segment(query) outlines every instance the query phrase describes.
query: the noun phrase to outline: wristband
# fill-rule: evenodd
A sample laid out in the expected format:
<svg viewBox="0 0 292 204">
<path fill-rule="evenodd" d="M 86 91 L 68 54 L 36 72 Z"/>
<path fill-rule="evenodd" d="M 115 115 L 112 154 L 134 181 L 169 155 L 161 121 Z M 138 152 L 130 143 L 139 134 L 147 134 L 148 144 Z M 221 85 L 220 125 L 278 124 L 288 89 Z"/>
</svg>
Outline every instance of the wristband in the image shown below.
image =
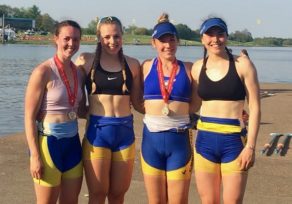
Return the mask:
<svg viewBox="0 0 292 204">
<path fill-rule="evenodd" d="M 255 151 L 255 147 L 251 145 L 247 144 L 246 144 L 245 148 L 246 146 L 247 148 L 252 150 Z"/>
<path fill-rule="evenodd" d="M 191 128 L 193 129 L 197 129 L 197 122 L 200 116 L 194 113 L 192 113 L 188 116 L 190 116 L 190 120 Z"/>
</svg>

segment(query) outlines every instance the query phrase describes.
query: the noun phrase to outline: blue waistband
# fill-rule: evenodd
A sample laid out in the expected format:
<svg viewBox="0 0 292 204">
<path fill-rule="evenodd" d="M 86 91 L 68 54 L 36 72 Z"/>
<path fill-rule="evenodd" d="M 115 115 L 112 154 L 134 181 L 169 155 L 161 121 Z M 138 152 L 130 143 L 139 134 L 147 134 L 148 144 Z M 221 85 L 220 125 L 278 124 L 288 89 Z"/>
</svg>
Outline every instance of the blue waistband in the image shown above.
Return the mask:
<svg viewBox="0 0 292 204">
<path fill-rule="evenodd" d="M 59 139 L 64 138 L 68 138 L 76 136 L 78 132 L 78 124 L 77 120 L 72 120 L 74 121 L 70 121 L 61 123 L 41 123 L 43 122 L 38 123 L 38 131 L 42 134 L 48 136 L 53 136 Z"/>
<path fill-rule="evenodd" d="M 89 119 L 90 123 L 92 123 L 96 125 L 97 126 L 115 125 L 120 125 L 131 126 L 132 128 L 133 124 L 133 115 L 131 115 L 123 117 L 112 117 L 102 116 L 90 115 Z"/>
</svg>

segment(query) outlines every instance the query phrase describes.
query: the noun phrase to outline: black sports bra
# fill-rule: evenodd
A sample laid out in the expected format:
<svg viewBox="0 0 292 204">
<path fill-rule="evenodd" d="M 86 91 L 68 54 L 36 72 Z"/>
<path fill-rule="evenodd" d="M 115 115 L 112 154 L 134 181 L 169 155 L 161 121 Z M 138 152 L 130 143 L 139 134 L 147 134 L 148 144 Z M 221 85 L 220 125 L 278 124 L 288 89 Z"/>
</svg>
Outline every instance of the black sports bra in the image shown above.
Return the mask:
<svg viewBox="0 0 292 204">
<path fill-rule="evenodd" d="M 232 54 L 228 53 L 229 57 L 229 69 L 227 73 L 221 80 L 217 81 L 213 81 L 207 76 L 206 71 L 206 64 L 207 60 L 203 63 L 199 78 L 198 93 L 201 98 L 206 101 L 213 100 L 220 100 L 233 101 L 244 100 L 246 95 L 245 87 L 238 74 L 236 69 L 234 60 Z"/>
<path fill-rule="evenodd" d="M 125 61 L 126 83 L 127 91 L 123 92 L 123 86 L 124 82 L 123 75 L 122 71 L 114 72 L 110 72 L 105 70 L 101 67 L 100 63 L 96 66 L 92 68 L 92 69 L 89 73 L 86 80 L 86 88 L 89 94 L 98 94 L 119 95 L 129 95 L 132 87 L 132 81 L 133 79 L 132 74 L 128 65 L 126 61 Z M 94 76 L 93 78 L 93 82 L 91 79 L 91 75 L 94 68 L 95 70 Z"/>
</svg>

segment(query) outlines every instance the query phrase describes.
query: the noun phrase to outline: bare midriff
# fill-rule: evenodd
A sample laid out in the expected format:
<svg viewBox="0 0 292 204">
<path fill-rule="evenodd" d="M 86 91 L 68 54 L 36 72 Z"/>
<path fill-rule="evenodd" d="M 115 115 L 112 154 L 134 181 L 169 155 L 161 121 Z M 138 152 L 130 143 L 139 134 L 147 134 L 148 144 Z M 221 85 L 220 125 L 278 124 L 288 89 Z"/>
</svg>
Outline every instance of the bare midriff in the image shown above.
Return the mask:
<svg viewBox="0 0 292 204">
<path fill-rule="evenodd" d="M 184 115 L 190 114 L 189 113 L 189 103 L 185 102 L 173 101 L 169 101 L 168 104 L 169 111 L 169 116 Z M 145 106 L 145 110 L 146 114 L 153 115 L 163 115 L 162 112 L 163 107 L 165 106 L 165 102 L 162 100 L 145 100 L 144 104 Z"/>
<path fill-rule="evenodd" d="M 202 116 L 210 117 L 225 118 L 238 119 L 242 118 L 242 113 L 244 106 L 244 101 L 227 101 L 213 100 L 211 101 L 203 101 L 202 104 L 200 114 Z"/>
<path fill-rule="evenodd" d="M 130 101 L 130 96 L 126 95 L 110 95 L 101 94 L 97 95 L 93 95 L 89 96 L 89 103 L 90 105 L 89 110 L 89 114 L 102 116 L 113 117 L 123 117 L 128 116 L 131 114 Z"/>
</svg>

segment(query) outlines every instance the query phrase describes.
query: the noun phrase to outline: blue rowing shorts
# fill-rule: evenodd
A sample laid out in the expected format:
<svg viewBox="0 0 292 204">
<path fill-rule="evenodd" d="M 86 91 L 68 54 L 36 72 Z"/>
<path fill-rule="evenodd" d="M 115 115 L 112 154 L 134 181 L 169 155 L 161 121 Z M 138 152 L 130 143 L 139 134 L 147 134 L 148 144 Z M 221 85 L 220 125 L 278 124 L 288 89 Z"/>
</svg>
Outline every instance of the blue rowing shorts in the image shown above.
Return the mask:
<svg viewBox="0 0 292 204">
<path fill-rule="evenodd" d="M 144 174 L 153 175 L 166 175 L 168 180 L 177 180 L 190 179 L 192 171 L 193 159 L 192 135 L 188 129 L 182 132 L 167 131 L 157 132 L 150 132 L 145 124 L 144 126 L 141 153 L 141 157 L 142 169 Z"/>
<path fill-rule="evenodd" d="M 91 115 L 89 119 L 89 124 L 83 142 L 83 158 L 87 160 L 96 159 L 101 159 L 105 158 L 107 159 L 111 159 L 115 161 L 126 161 L 130 159 L 134 159 L 135 155 L 135 139 L 133 127 L 133 117 L 132 115 L 124 117 L 111 117 L 97 116 Z"/>
<path fill-rule="evenodd" d="M 236 119 L 215 118 L 211 117 L 200 117 L 197 128 L 198 128 L 198 132 L 196 140 L 195 150 L 195 170 L 198 171 L 213 173 L 217 172 L 218 168 L 221 168 L 221 174 L 228 174 L 237 172 L 241 172 L 237 159 L 243 149 L 246 142 L 246 137 L 242 135 L 242 129 L 240 125 L 240 121 Z"/>
</svg>

